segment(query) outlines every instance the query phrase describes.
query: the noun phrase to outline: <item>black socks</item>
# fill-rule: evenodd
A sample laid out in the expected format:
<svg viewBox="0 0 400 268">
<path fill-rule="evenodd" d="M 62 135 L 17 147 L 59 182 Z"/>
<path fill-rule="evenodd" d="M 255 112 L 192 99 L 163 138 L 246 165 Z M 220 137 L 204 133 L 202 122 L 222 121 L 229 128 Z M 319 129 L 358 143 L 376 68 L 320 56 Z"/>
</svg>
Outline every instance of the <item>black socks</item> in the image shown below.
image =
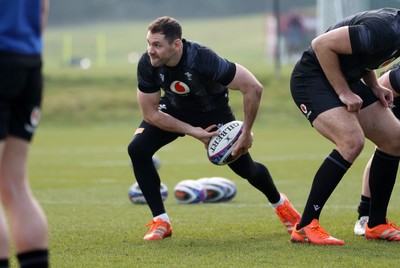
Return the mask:
<svg viewBox="0 0 400 268">
<path fill-rule="evenodd" d="M 48 250 L 33 250 L 35 251 L 31 251 L 23 253 L 17 254 L 18 261 L 21 268 L 45 268 L 49 267 L 49 261 Z"/>
<path fill-rule="evenodd" d="M 307 202 L 300 222 L 297 229 L 300 229 L 309 224 L 310 224 L 313 219 L 319 219 L 320 214 L 323 207 L 326 202 L 334 190 L 341 180 L 344 175 L 351 166 L 351 163 L 345 160 L 337 150 L 333 150 L 331 154 L 327 157 L 318 170 L 315 176 Z"/>
<path fill-rule="evenodd" d="M 358 219 L 359 219 L 363 216 L 369 216 L 370 208 L 370 197 L 367 197 L 363 195 L 361 195 L 361 198 L 360 203 L 357 209 L 357 211 L 359 214 Z"/>
<path fill-rule="evenodd" d="M 386 219 L 387 209 L 392 191 L 395 183 L 399 162 L 399 158 L 394 156 L 389 155 L 378 150 L 376 150 L 371 163 L 369 183 L 370 186 L 371 196 L 370 216 L 368 224 L 369 227 L 372 228 L 380 224 L 386 224 Z"/>
</svg>

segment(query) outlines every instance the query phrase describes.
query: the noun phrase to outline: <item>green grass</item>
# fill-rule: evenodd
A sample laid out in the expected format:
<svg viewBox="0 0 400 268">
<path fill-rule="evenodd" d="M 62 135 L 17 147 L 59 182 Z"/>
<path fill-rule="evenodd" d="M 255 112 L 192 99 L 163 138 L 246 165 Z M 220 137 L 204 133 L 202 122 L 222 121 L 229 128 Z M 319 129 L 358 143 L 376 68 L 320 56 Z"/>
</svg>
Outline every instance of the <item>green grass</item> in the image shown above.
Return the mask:
<svg viewBox="0 0 400 268">
<path fill-rule="evenodd" d="M 174 233 L 171 239 L 154 242 L 146 242 L 141 239 L 148 230 L 143 226 L 151 220 L 151 214 L 147 206 L 131 204 L 126 193 L 134 180 L 125 148 L 134 130 L 133 126 L 118 124 L 109 124 L 101 126 L 60 127 L 56 128 L 45 126 L 40 129 L 31 149 L 30 174 L 34 192 L 46 211 L 50 225 L 51 259 L 54 267 L 255 267 L 332 267 L 356 267 L 373 266 L 390 267 L 398 263 L 397 257 L 399 245 L 394 243 L 368 241 L 363 238 L 354 236 L 352 229 L 357 216 L 356 209 L 360 195 L 362 170 L 373 148 L 368 144 L 365 151 L 347 174 L 324 208 L 321 218 L 322 225 L 334 235 L 345 240 L 347 244 L 343 247 L 325 247 L 291 244 L 290 238 L 263 196 L 243 180 L 232 173 L 228 168 L 214 166 L 208 162 L 205 152 L 200 143 L 188 137 L 182 138 L 162 149 L 158 154 L 161 160 L 160 174 L 164 183 L 168 186 L 170 195 L 166 201 L 166 207 L 173 224 Z M 271 127 L 258 125 L 254 128 L 255 140 L 252 150 L 253 158 L 267 164 L 280 191 L 288 195 L 300 212 L 304 207 L 314 172 L 332 146 L 319 137 L 308 125 L 291 127 Z M 178 181 L 185 179 L 196 179 L 205 176 L 224 176 L 234 181 L 238 189 L 237 196 L 229 203 L 185 205 L 178 204 L 173 197 L 173 188 Z M 399 186 L 395 187 L 389 211 L 389 217 L 394 220 L 399 218 Z"/>
<path fill-rule="evenodd" d="M 203 145 L 189 137 L 182 138 L 164 148 L 157 153 L 162 162 L 160 173 L 162 180 L 169 188 L 170 195 L 166 201 L 166 207 L 172 221 L 174 233 L 171 239 L 149 243 L 142 240 L 147 230 L 143 225 L 151 221 L 151 214 L 147 206 L 131 204 L 128 198 L 128 187 L 135 182 L 126 149 L 140 119 L 140 112 L 136 103 L 136 66 L 126 62 L 126 55 L 131 51 L 145 51 L 146 22 L 133 22 L 124 24 L 85 26 L 77 28 L 49 28 L 46 34 L 45 73 L 46 89 L 43 106 L 43 120 L 32 145 L 29 164 L 31 185 L 36 196 L 47 212 L 50 228 L 51 267 L 289 267 L 393 267 L 398 265 L 399 244 L 371 241 L 353 235 L 353 230 L 361 188 L 361 178 L 365 164 L 373 151 L 373 146 L 368 143 L 363 153 L 348 172 L 327 203 L 321 216 L 321 223 L 331 234 L 346 241 L 345 247 L 325 247 L 291 244 L 289 236 L 263 196 L 226 167 L 217 167 L 208 162 Z M 222 55 L 248 67 L 265 86 L 262 104 L 254 129 L 255 141 L 251 151 L 253 158 L 266 164 L 274 178 L 279 190 L 286 194 L 301 213 L 307 198 L 314 173 L 333 146 L 315 132 L 294 105 L 289 92 L 289 79 L 291 66 L 283 66 L 281 77 L 276 77 L 270 60 L 264 60 L 264 16 L 260 15 L 220 20 L 199 21 L 195 20 L 184 21 L 184 35 L 211 46 Z M 232 201 L 222 204 L 179 205 L 172 195 L 176 182 L 186 179 L 195 179 L 206 176 L 221 176 L 234 180 L 238 189 L 237 196 Z M 69 33 L 74 39 L 74 54 L 95 57 L 95 38 L 98 33 L 106 35 L 107 44 L 107 67 L 96 66 L 86 71 L 70 68 L 62 63 L 62 37 Z M 388 212 L 389 219 L 399 223 L 400 188 L 396 184 Z M 240 93 L 232 92 L 231 102 L 238 119 L 242 118 Z"/>
</svg>

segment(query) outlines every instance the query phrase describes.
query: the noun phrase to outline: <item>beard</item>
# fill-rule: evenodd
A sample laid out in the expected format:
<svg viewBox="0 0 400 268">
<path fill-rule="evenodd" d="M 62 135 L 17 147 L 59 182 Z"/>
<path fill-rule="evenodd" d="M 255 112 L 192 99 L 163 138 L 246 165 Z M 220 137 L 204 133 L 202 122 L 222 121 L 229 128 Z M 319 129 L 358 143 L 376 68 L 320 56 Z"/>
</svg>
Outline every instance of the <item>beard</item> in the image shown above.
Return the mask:
<svg viewBox="0 0 400 268">
<path fill-rule="evenodd" d="M 164 65 L 164 64 L 160 58 L 158 57 L 151 57 L 150 55 L 150 61 L 152 66 L 155 67 L 160 67 Z"/>
</svg>

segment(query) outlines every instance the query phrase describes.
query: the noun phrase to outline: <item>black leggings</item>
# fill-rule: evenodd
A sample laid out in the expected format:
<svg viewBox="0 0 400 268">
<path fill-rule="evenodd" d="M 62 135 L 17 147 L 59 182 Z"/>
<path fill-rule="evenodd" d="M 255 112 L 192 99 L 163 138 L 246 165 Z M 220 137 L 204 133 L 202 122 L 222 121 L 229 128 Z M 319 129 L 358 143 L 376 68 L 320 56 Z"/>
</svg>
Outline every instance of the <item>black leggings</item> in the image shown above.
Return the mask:
<svg viewBox="0 0 400 268">
<path fill-rule="evenodd" d="M 167 132 L 162 130 L 142 121 L 138 129 L 144 129 L 140 133 L 135 135 L 128 146 L 128 153 L 132 163 L 134 174 L 142 192 L 152 212 L 153 216 L 156 216 L 166 212 L 159 190 L 161 181 L 158 173 L 153 164 L 152 157 L 159 149 L 175 140 L 183 134 Z M 266 166 L 253 161 L 249 152 L 228 165 L 237 175 L 248 180 L 250 184 L 263 193 L 271 203 L 275 203 L 279 201 L 280 197 L 279 193 Z"/>
</svg>

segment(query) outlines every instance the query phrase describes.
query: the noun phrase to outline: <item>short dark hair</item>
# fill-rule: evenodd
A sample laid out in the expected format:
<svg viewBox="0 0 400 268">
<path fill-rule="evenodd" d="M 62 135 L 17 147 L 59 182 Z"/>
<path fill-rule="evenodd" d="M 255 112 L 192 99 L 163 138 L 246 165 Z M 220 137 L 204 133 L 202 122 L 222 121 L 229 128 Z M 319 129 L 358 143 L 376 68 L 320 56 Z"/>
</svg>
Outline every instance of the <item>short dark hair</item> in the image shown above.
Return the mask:
<svg viewBox="0 0 400 268">
<path fill-rule="evenodd" d="M 171 17 L 166 16 L 155 19 L 148 27 L 148 30 L 152 33 L 160 33 L 164 35 L 165 35 L 165 39 L 171 44 L 177 39 L 181 39 L 182 37 L 182 28 L 179 22 L 175 19 Z"/>
</svg>

